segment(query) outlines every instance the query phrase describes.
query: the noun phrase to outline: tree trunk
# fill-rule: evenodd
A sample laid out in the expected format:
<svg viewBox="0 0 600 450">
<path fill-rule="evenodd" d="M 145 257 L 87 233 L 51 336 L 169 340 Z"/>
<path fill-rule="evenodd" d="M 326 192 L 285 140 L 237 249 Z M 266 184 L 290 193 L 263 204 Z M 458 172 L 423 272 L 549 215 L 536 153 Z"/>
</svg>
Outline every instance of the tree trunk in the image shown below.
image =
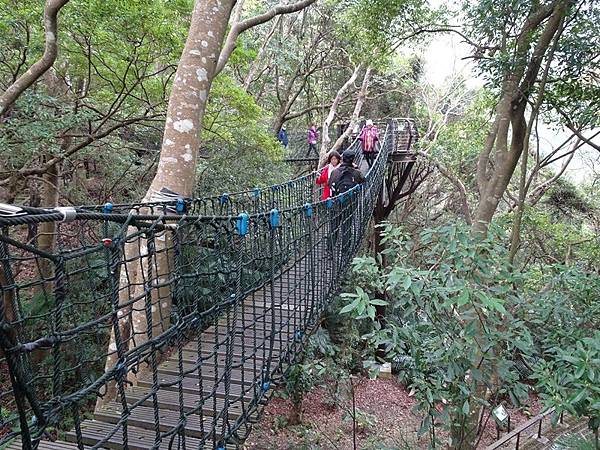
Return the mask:
<svg viewBox="0 0 600 450">
<path fill-rule="evenodd" d="M 517 40 L 517 57 L 524 59 L 530 47 L 530 41 L 533 36 L 530 30 L 541 24 L 544 19 L 549 17 L 536 44 L 530 59 L 519 65 L 512 72 L 507 74 L 504 82 L 500 100 L 496 109 L 496 118 L 484 150 L 479 156 L 477 173 L 481 197 L 474 219 L 473 228 L 476 233 L 485 233 L 513 174 L 524 147 L 524 143 L 527 133 L 527 125 L 525 119 L 525 108 L 534 86 L 544 57 L 552 41 L 561 28 L 564 17 L 573 0 L 556 3 L 553 8 L 547 11 L 542 9 L 532 12 Z M 495 150 L 494 155 L 495 167 L 491 170 L 487 170 L 491 150 Z M 511 133 L 510 148 L 508 143 L 509 133 Z"/>
<path fill-rule="evenodd" d="M 143 200 L 145 202 L 151 201 L 161 189 L 166 188 L 184 197 L 193 196 L 196 179 L 196 165 L 200 143 L 200 132 L 207 101 L 222 43 L 235 0 L 197 0 L 192 15 L 190 28 L 174 80 L 169 101 L 161 151 L 156 174 Z M 120 278 L 119 305 L 126 304 L 132 298 L 139 298 L 132 307 L 121 307 L 117 313 L 122 342 L 129 342 L 133 346 L 143 345 L 148 339 L 148 326 L 145 313 L 144 281 L 149 265 L 153 267 L 151 286 L 164 285 L 164 287 L 154 287 L 151 292 L 152 314 L 152 329 L 150 334 L 154 337 L 168 328 L 170 320 L 171 302 L 169 283 L 165 283 L 169 274 L 171 252 L 166 250 L 172 246 L 167 232 L 155 235 L 155 254 L 150 254 L 147 242 L 126 243 L 124 259 L 128 263 L 121 270 Z M 109 350 L 105 370 L 113 369 L 119 360 L 114 332 L 110 337 Z M 99 398 L 95 407 L 100 407 L 116 397 L 116 384 L 111 382 L 103 399 Z M 138 378 L 144 374 L 146 367 L 141 367 L 136 376 L 130 373 L 130 381 L 135 384 Z"/>
<path fill-rule="evenodd" d="M 492 219 L 511 179 L 523 151 L 528 134 L 525 113 L 529 98 L 536 84 L 538 75 L 542 62 L 551 43 L 558 31 L 569 7 L 573 4 L 573 0 L 567 0 L 539 6 L 531 11 L 515 41 L 515 65 L 505 75 L 493 125 L 489 133 L 484 150 L 480 153 L 477 166 L 477 180 L 481 197 L 473 221 L 472 229 L 475 234 L 482 236 L 486 234 Z M 462 441 L 454 448 L 471 449 L 476 447 L 482 408 L 471 408 L 471 412 L 461 426 L 460 435 Z M 473 396 L 482 399 L 487 398 L 489 393 L 486 385 L 480 382 L 473 382 Z M 478 351 L 472 363 L 474 368 L 478 368 L 483 364 L 490 365 L 482 353 Z M 483 331 L 481 324 L 476 322 L 476 336 L 482 337 Z M 531 56 L 529 53 L 534 37 L 536 39 Z M 490 165 L 491 158 L 495 164 Z"/>
<path fill-rule="evenodd" d="M 58 206 L 59 200 L 59 187 L 60 177 L 57 165 L 53 165 L 43 177 L 43 183 L 41 187 L 41 192 L 40 201 L 42 207 L 53 207 Z M 38 225 L 38 234 L 37 245 L 39 249 L 51 253 L 53 252 L 56 240 L 56 222 L 43 222 Z M 52 270 L 53 264 L 48 260 L 44 258 L 39 258 L 39 265 L 40 277 L 46 280 L 52 278 Z M 48 294 L 52 293 L 51 282 L 44 282 L 45 289 Z"/>
<path fill-rule="evenodd" d="M 337 139 L 335 143 L 332 147 L 332 150 L 338 150 L 341 146 L 344 140 L 351 134 L 352 130 L 358 122 L 361 110 L 366 98 L 369 83 L 372 70 L 372 67 L 367 67 L 364 76 L 361 87 L 355 107 L 348 127 L 342 135 Z"/>
<path fill-rule="evenodd" d="M 290 409 L 288 419 L 288 424 L 293 426 L 301 424 L 302 420 L 302 396 L 297 397 L 293 394 L 291 404 L 292 402 L 292 406 Z"/>
<path fill-rule="evenodd" d="M 326 163 L 327 155 L 329 148 L 330 141 L 329 134 L 329 128 L 335 117 L 340 103 L 347 92 L 357 79 L 359 71 L 362 69 L 362 63 L 356 66 L 351 76 L 338 91 L 330 108 L 327 116 L 322 125 L 322 144 L 319 159 L 319 168 L 323 167 Z"/>
</svg>

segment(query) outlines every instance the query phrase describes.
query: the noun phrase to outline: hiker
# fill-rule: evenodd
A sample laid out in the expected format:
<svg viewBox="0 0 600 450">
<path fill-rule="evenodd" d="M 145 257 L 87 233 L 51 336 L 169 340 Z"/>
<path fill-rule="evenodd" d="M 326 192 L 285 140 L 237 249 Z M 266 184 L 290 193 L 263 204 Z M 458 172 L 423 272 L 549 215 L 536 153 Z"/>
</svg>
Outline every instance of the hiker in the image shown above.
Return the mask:
<svg viewBox="0 0 600 450">
<path fill-rule="evenodd" d="M 365 127 L 363 128 L 359 138 L 361 142 L 361 145 L 364 156 L 369 168 L 372 166 L 376 155 L 377 148 L 376 148 L 378 140 L 379 140 L 377 127 L 374 126 L 373 121 L 369 119 L 366 123 Z"/>
<path fill-rule="evenodd" d="M 307 137 L 308 145 L 308 151 L 306 155 L 308 157 L 313 150 L 315 152 L 314 153 L 318 155 L 317 150 L 317 143 L 319 138 L 319 134 L 317 130 L 315 125 L 314 124 L 309 128 Z"/>
<path fill-rule="evenodd" d="M 320 185 L 324 185 L 321 197 L 321 200 L 327 200 L 331 195 L 331 190 L 329 186 L 329 181 L 332 174 L 339 165 L 341 161 L 341 156 L 337 151 L 333 150 L 328 153 L 327 160 L 327 165 L 321 170 L 320 174 L 316 180 L 316 184 Z"/>
<path fill-rule="evenodd" d="M 338 195 L 351 189 L 357 185 L 366 181 L 363 175 L 353 164 L 355 156 L 354 150 L 346 150 L 342 155 L 342 162 L 340 166 L 338 166 L 329 179 L 329 186 L 331 190 L 332 197 Z"/>
<path fill-rule="evenodd" d="M 351 134 L 351 140 L 354 141 L 358 136 L 360 132 L 360 125 L 357 123 L 356 122 L 352 129 Z"/>
<path fill-rule="evenodd" d="M 280 130 L 277 136 L 278 141 L 281 143 L 285 150 L 286 149 L 287 149 L 289 142 L 288 136 L 285 125 L 283 125 Z"/>
<path fill-rule="evenodd" d="M 352 239 L 353 225 L 353 210 L 351 198 L 344 200 L 340 199 L 340 207 L 332 218 L 330 236 L 328 243 L 328 250 L 330 250 L 331 256 L 335 258 L 334 250 L 338 248 L 337 241 L 341 231 L 342 244 L 339 249 L 342 261 L 348 256 L 354 242 Z M 333 172 L 329 181 L 332 196 L 336 196 L 346 192 L 365 181 L 365 176 L 353 165 L 355 154 L 353 150 L 346 150 L 342 155 L 342 163 Z"/>
</svg>

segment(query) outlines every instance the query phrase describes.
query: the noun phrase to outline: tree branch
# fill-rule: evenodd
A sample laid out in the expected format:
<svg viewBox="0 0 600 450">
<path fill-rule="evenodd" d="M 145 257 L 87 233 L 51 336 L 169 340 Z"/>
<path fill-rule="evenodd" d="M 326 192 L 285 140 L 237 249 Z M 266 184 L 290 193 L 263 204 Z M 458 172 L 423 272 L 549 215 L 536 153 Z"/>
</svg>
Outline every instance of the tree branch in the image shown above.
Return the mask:
<svg viewBox="0 0 600 450">
<path fill-rule="evenodd" d="M 570 121 L 566 113 L 559 108 L 555 107 L 556 110 L 567 119 L 567 128 L 573 132 L 577 137 L 579 139 L 594 149 L 600 152 L 600 145 L 594 143 L 591 139 L 584 136 L 581 132 L 581 130 L 578 130 Z"/>
<path fill-rule="evenodd" d="M 448 169 L 438 161 L 431 157 L 429 154 L 422 151 L 418 151 L 417 154 L 423 157 L 437 168 L 439 172 L 453 184 L 456 188 L 459 196 L 464 217 L 468 225 L 472 225 L 472 217 L 468 203 L 466 188 L 465 187 L 461 180 Z"/>
<path fill-rule="evenodd" d="M 271 39 L 280 25 L 281 21 L 281 16 L 274 22 L 271 28 L 263 40 L 261 47 L 246 76 L 243 85 L 245 90 L 248 91 L 250 84 L 260 77 L 260 75 L 257 77 L 259 70 L 259 65 L 264 59 L 265 54 Z M 264 68 L 263 70 L 260 74 L 264 73 Z"/>
<path fill-rule="evenodd" d="M 336 115 L 338 107 L 346 93 L 354 83 L 357 78 L 360 71 L 362 70 L 363 64 L 359 63 L 355 68 L 352 74 L 337 92 L 333 102 L 330 107 L 328 114 L 322 126 L 322 143 L 320 153 L 320 158 L 319 167 L 323 166 L 326 162 L 327 154 L 329 148 L 330 140 L 328 131 Z"/>
<path fill-rule="evenodd" d="M 0 97 L 0 117 L 2 117 L 10 106 L 17 100 L 19 96 L 48 70 L 51 68 L 58 54 L 57 35 L 57 17 L 59 10 L 70 0 L 47 0 L 45 5 L 44 14 L 44 24 L 46 40 L 44 53 L 41 58 L 13 83 L 6 90 Z"/>
<path fill-rule="evenodd" d="M 101 132 L 97 132 L 88 136 L 82 141 L 65 151 L 65 152 L 50 159 L 40 167 L 27 168 L 23 168 L 15 172 L 10 173 L 6 172 L 2 175 L 2 179 L 0 181 L 0 185 L 8 184 L 10 178 L 16 175 L 18 176 L 25 177 L 35 175 L 41 175 L 45 173 L 53 166 L 83 149 L 94 142 L 99 140 L 109 135 L 117 129 L 128 126 L 141 121 L 150 119 L 163 115 L 161 114 L 155 114 L 151 115 L 146 115 L 125 120 L 111 126 Z"/>
<path fill-rule="evenodd" d="M 553 184 L 563 175 L 573 158 L 575 151 L 573 150 L 569 155 L 567 159 L 563 163 L 561 169 L 552 177 L 539 185 L 532 190 L 528 195 L 529 201 L 528 201 L 530 206 L 537 204 L 542 197 Z M 576 149 L 579 143 L 580 142 L 576 142 L 574 146 Z"/>
<path fill-rule="evenodd" d="M 240 34 L 248 29 L 266 22 L 278 15 L 287 14 L 299 11 L 314 3 L 317 0 L 302 0 L 288 5 L 278 5 L 264 13 L 233 24 L 228 34 L 223 47 L 220 53 L 215 72 L 215 77 L 222 71 L 235 47 L 237 39 Z"/>
</svg>

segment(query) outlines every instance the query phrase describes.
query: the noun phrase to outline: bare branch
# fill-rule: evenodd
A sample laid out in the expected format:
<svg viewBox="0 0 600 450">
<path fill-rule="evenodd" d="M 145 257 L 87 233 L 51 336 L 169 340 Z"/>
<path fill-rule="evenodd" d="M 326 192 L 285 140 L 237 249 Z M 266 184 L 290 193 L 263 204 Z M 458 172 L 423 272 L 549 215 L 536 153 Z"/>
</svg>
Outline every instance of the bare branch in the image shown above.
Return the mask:
<svg viewBox="0 0 600 450">
<path fill-rule="evenodd" d="M 8 108 L 17 100 L 19 96 L 48 70 L 53 65 L 58 53 L 57 36 L 57 17 L 59 10 L 70 0 L 47 0 L 45 5 L 44 14 L 44 24 L 46 41 L 44 53 L 40 59 L 35 63 L 28 70 L 6 89 L 6 91 L 0 95 L 0 117 L 4 115 Z"/>
<path fill-rule="evenodd" d="M 330 108 L 327 116 L 322 126 L 322 144 L 320 152 L 320 160 L 319 167 L 324 166 L 330 142 L 329 133 L 329 129 L 334 119 L 340 104 L 346 93 L 354 83 L 357 78 L 360 71 L 362 70 L 363 64 L 359 63 L 355 68 L 351 75 L 338 91 Z"/>
<path fill-rule="evenodd" d="M 332 147 L 332 150 L 336 150 L 340 148 L 343 142 L 350 134 L 355 126 L 358 122 L 359 116 L 367 94 L 370 79 L 373 68 L 369 66 L 366 70 L 363 78 L 361 87 L 350 122 L 347 128 L 342 135 L 338 137 L 338 138 Z"/>
<path fill-rule="evenodd" d="M 573 150 L 569 155 L 567 159 L 563 163 L 561 169 L 552 177 L 539 185 L 532 190 L 528 195 L 529 199 L 528 203 L 531 206 L 535 205 L 542 197 L 547 190 L 563 175 L 573 158 L 575 151 Z M 579 140 L 575 143 L 574 147 L 577 148 L 579 144 Z"/>
<path fill-rule="evenodd" d="M 243 85 L 245 90 L 248 90 L 251 83 L 260 77 L 260 75 L 264 72 L 264 68 L 259 75 L 259 65 L 264 61 L 264 57 L 269 44 L 271 39 L 280 25 L 282 16 L 280 16 L 277 21 L 274 22 L 270 30 L 267 34 L 262 43 L 261 47 L 246 76 Z"/>
<path fill-rule="evenodd" d="M 7 173 L 3 173 L 0 181 L 0 185 L 6 185 L 12 176 L 17 175 L 23 177 L 35 175 L 41 175 L 47 172 L 49 168 L 80 151 L 89 145 L 109 135 L 118 129 L 146 120 L 161 116 L 163 114 L 156 114 L 150 115 L 146 115 L 121 121 L 103 130 L 90 135 L 78 143 L 61 154 L 53 157 L 41 166 L 30 168 L 23 168 L 15 172 Z"/>
<path fill-rule="evenodd" d="M 461 180 L 442 164 L 438 161 L 430 156 L 429 154 L 422 151 L 416 153 L 426 159 L 437 168 L 439 172 L 453 184 L 457 190 L 460 199 L 463 215 L 467 224 L 472 225 L 472 217 L 468 202 L 466 189 Z"/>
<path fill-rule="evenodd" d="M 240 34 L 248 29 L 266 22 L 278 15 L 287 14 L 299 11 L 314 3 L 317 0 L 301 0 L 289 5 L 278 5 L 264 13 L 233 24 L 228 34 L 223 47 L 220 53 L 215 72 L 215 76 L 221 72 L 225 66 L 235 47 L 237 39 Z"/>
</svg>

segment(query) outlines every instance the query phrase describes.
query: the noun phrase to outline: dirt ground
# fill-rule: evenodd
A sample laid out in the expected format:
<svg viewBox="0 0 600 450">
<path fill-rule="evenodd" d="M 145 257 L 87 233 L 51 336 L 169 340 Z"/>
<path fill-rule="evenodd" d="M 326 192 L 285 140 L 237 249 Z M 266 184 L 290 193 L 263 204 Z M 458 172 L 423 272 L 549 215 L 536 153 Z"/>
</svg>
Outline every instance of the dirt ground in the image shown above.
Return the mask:
<svg viewBox="0 0 600 450">
<path fill-rule="evenodd" d="M 331 394 L 325 388 L 318 388 L 306 395 L 303 401 L 303 416 L 301 425 L 287 425 L 292 403 L 281 398 L 274 397 L 264 410 L 260 421 L 255 426 L 244 446 L 245 450 L 281 450 L 354 449 L 350 402 L 346 402 L 340 407 L 332 407 Z M 366 450 L 373 449 L 422 449 L 428 447 L 428 437 L 417 438 L 417 431 L 420 425 L 420 417 L 413 411 L 416 401 L 396 379 L 381 379 L 371 380 L 365 377 L 354 381 L 358 428 L 356 448 Z M 531 407 L 524 411 L 510 410 L 512 428 L 540 411 L 541 406 L 536 398 L 531 396 Z M 491 418 L 486 425 L 486 431 L 478 448 L 484 448 L 496 439 L 496 428 Z"/>
</svg>

